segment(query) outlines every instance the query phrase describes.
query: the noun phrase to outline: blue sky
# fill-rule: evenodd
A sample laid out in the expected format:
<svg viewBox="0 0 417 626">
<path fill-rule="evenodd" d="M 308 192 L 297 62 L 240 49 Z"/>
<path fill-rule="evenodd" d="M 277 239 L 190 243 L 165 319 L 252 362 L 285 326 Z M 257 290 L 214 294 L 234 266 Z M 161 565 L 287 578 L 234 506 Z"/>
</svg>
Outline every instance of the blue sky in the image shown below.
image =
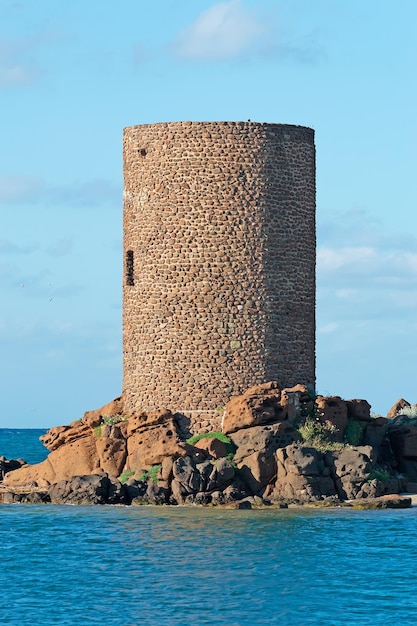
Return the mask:
<svg viewBox="0 0 417 626">
<path fill-rule="evenodd" d="M 47 427 L 68 422 L 118 396 L 122 387 L 121 320 L 122 128 L 133 124 L 182 120 L 246 120 L 311 125 L 316 130 L 318 251 L 317 272 L 317 392 L 351 398 L 367 398 L 374 412 L 384 414 L 399 396 L 416 403 L 417 307 L 416 115 L 417 3 L 413 0 L 281 0 L 176 1 L 104 0 L 0 0 L 0 298 L 0 353 L 1 427 Z"/>
</svg>

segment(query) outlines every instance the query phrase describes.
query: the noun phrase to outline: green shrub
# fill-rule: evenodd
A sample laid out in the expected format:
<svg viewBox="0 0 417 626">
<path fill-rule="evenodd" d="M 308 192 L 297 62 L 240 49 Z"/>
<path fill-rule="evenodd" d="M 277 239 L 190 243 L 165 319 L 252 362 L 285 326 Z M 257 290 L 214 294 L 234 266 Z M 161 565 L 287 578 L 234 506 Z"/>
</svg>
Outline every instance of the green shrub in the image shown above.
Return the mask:
<svg viewBox="0 0 417 626">
<path fill-rule="evenodd" d="M 232 442 L 228 436 L 221 432 L 205 432 L 207 433 L 202 433 L 193 436 L 186 440 L 186 443 L 193 445 L 203 438 L 214 438 L 226 444 L 231 444 Z"/>
<path fill-rule="evenodd" d="M 412 419 L 417 417 L 417 404 L 416 404 L 409 406 L 405 406 L 403 407 L 398 411 L 396 416 L 398 416 L 402 415 Z"/>
<path fill-rule="evenodd" d="M 376 479 L 383 482 L 388 480 L 390 478 L 390 474 L 387 470 L 381 469 L 374 469 L 376 468 L 372 469 L 369 475 L 368 482 L 370 482 L 375 479 Z"/>
<path fill-rule="evenodd" d="M 102 431 L 102 424 L 101 424 L 93 428 L 94 435 L 97 439 L 101 437 Z"/>
<path fill-rule="evenodd" d="M 141 481 L 146 482 L 151 479 L 154 484 L 157 484 L 157 476 L 159 471 L 162 466 L 161 464 L 157 464 L 159 465 L 154 465 L 148 470 L 144 472 L 139 476 L 138 480 Z"/>
<path fill-rule="evenodd" d="M 359 421 L 348 419 L 346 428 L 345 430 L 344 439 L 346 443 L 353 446 L 357 446 L 361 444 L 363 432 L 363 425 Z"/>
<path fill-rule="evenodd" d="M 107 425 L 111 426 L 121 422 L 125 422 L 128 421 L 128 417 L 118 414 L 113 414 L 115 415 L 103 416 L 102 419 L 101 424 Z"/>
<path fill-rule="evenodd" d="M 209 432 L 207 433 L 202 433 L 193 436 L 186 440 L 186 444 L 187 443 L 191 445 L 195 445 L 199 440 L 207 438 L 211 438 L 216 439 L 225 444 L 227 455 L 232 455 L 236 452 L 236 447 L 228 436 L 221 432 Z"/>
<path fill-rule="evenodd" d="M 334 425 L 324 424 L 311 417 L 307 417 L 301 424 L 299 424 L 297 429 L 304 443 L 309 446 L 313 447 L 322 452 L 333 450 L 339 450 L 343 448 L 343 444 L 335 441 L 335 435 L 337 431 L 336 427 Z"/>
<path fill-rule="evenodd" d="M 124 472 L 120 475 L 119 480 L 123 485 L 129 478 L 130 478 L 135 474 L 135 470 L 131 470 L 131 471 Z"/>
</svg>

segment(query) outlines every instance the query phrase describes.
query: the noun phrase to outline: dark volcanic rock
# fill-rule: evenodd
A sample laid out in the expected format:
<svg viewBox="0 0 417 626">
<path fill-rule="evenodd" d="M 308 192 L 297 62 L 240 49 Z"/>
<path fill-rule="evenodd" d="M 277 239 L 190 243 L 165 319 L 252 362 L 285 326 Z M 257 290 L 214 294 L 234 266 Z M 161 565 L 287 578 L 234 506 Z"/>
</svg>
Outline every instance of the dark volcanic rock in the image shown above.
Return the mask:
<svg viewBox="0 0 417 626">
<path fill-rule="evenodd" d="M 127 493 L 124 487 L 119 481 L 112 479 L 106 474 L 75 476 L 70 479 L 60 481 L 52 485 L 48 490 L 49 497 L 52 503 L 67 504 L 124 504 L 128 503 Z"/>
</svg>

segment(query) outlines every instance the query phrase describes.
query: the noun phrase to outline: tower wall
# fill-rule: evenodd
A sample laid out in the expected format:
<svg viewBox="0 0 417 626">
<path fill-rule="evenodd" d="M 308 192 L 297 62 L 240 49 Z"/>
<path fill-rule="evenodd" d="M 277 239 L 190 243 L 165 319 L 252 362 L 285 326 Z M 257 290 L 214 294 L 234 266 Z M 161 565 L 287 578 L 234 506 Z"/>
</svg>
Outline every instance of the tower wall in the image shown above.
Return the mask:
<svg viewBox="0 0 417 626">
<path fill-rule="evenodd" d="M 124 169 L 123 385 L 126 407 L 130 412 L 165 407 L 184 413 L 203 411 L 213 412 L 230 398 L 255 384 L 277 379 L 283 387 L 300 382 L 315 385 L 315 162 L 314 130 L 299 126 L 245 122 L 177 122 L 135 126 L 124 129 L 123 145 Z"/>
</svg>

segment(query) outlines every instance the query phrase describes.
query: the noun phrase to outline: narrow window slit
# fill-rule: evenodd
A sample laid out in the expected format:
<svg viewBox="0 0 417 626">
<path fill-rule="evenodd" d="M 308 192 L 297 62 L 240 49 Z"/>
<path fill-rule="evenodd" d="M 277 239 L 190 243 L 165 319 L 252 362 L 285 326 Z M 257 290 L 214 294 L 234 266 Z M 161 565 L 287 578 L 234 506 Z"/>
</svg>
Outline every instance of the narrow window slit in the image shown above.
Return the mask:
<svg viewBox="0 0 417 626">
<path fill-rule="evenodd" d="M 134 255 L 133 250 L 127 250 L 126 255 L 126 285 L 130 286 L 134 286 Z"/>
</svg>

